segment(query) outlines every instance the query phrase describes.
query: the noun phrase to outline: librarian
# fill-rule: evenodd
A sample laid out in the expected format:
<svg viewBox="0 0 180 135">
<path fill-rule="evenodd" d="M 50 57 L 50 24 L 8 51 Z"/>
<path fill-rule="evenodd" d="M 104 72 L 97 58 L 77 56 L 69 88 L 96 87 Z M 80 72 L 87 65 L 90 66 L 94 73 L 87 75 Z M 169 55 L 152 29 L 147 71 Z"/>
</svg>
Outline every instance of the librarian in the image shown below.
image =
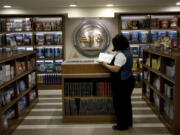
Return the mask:
<svg viewBox="0 0 180 135">
<path fill-rule="evenodd" d="M 132 116 L 132 112 L 131 95 L 135 85 L 135 80 L 132 71 L 133 63 L 133 59 L 129 49 L 129 43 L 127 39 L 121 34 L 118 34 L 120 35 L 116 35 L 112 40 L 113 46 L 113 51 L 116 51 L 116 55 L 113 58 L 110 64 L 104 63 L 106 62 L 101 62 L 101 63 L 103 66 L 111 71 L 112 93 L 113 91 L 113 102 L 117 119 L 117 125 L 113 126 L 112 128 L 115 130 L 126 130 L 130 127 L 132 127 L 133 121 Z"/>
</svg>

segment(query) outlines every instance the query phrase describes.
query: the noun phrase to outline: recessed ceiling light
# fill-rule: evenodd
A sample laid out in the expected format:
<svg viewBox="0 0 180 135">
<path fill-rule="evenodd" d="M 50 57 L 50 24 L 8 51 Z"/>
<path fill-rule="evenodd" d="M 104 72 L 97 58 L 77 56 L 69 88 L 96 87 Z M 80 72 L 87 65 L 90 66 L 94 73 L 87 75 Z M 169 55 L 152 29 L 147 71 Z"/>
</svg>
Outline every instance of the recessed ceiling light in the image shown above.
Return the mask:
<svg viewBox="0 0 180 135">
<path fill-rule="evenodd" d="M 180 2 L 177 2 L 176 5 L 180 5 Z"/>
<path fill-rule="evenodd" d="M 4 5 L 3 8 L 11 8 L 13 6 L 8 5 Z"/>
<path fill-rule="evenodd" d="M 105 6 L 110 7 L 115 6 L 112 4 L 108 4 Z"/>
<path fill-rule="evenodd" d="M 78 5 L 74 4 L 72 4 L 68 6 L 72 7 L 76 7 Z"/>
</svg>

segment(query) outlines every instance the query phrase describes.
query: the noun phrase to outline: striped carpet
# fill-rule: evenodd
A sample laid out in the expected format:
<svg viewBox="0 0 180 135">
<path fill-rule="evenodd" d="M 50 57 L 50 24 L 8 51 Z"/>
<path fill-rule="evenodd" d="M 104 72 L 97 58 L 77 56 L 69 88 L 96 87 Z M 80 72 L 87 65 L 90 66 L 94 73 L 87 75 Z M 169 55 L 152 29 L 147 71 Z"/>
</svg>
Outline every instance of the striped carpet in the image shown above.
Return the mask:
<svg viewBox="0 0 180 135">
<path fill-rule="evenodd" d="M 132 96 L 133 112 L 133 120 L 134 122 L 133 127 L 126 131 L 113 131 L 111 127 L 114 125 L 110 123 L 108 124 L 63 124 L 62 121 L 62 107 L 61 90 L 43 90 L 39 91 L 39 102 L 24 120 L 18 127 L 13 134 L 14 135 L 171 135 L 164 125 L 156 116 L 147 105 L 146 102 L 141 99 L 141 89 L 135 89 Z"/>
</svg>

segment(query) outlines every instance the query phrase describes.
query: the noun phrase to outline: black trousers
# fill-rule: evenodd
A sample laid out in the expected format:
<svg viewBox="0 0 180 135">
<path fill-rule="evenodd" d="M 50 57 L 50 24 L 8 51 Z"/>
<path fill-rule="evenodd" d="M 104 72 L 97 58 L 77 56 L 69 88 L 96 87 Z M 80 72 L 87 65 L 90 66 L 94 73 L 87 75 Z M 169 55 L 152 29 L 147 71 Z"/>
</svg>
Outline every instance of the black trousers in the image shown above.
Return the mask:
<svg viewBox="0 0 180 135">
<path fill-rule="evenodd" d="M 134 76 L 132 76 L 125 80 L 120 80 L 116 78 L 112 78 L 112 84 L 113 102 L 115 110 L 115 113 L 117 117 L 117 125 L 123 127 L 127 127 L 132 126 L 133 122 L 132 113 L 132 109 L 131 98 L 132 92 L 135 86 L 135 81 Z"/>
</svg>

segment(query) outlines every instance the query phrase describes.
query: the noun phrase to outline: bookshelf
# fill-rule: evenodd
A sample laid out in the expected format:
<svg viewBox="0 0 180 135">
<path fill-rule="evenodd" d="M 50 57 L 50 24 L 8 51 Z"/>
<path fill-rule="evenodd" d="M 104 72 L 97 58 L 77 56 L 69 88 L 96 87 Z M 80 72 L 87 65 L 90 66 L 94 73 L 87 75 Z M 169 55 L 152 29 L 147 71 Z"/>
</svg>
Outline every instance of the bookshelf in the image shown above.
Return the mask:
<svg viewBox="0 0 180 135">
<path fill-rule="evenodd" d="M 151 49 L 145 49 L 143 53 L 143 88 L 143 97 L 152 108 L 153 110 L 166 125 L 172 132 L 175 135 L 180 133 L 180 121 L 179 116 L 180 112 L 179 105 L 179 100 L 180 92 L 179 94 L 180 84 L 179 86 L 180 72 L 179 70 L 180 66 L 180 54 L 176 52 L 170 51 L 162 51 L 155 49 L 149 48 Z M 155 59 L 157 60 L 155 63 Z"/>
<path fill-rule="evenodd" d="M 179 32 L 178 25 L 178 21 L 179 15 L 175 13 L 170 14 L 147 13 L 143 14 L 143 13 L 139 14 L 120 14 L 119 17 L 119 33 L 122 33 L 129 41 L 130 45 L 130 49 L 134 59 L 133 66 L 134 64 L 133 71 L 134 75 L 136 79 L 136 87 L 142 87 L 141 83 L 142 81 L 142 55 L 143 49 L 148 48 L 151 46 L 158 45 L 157 41 L 162 40 L 163 37 L 168 36 L 169 36 L 171 40 L 176 39 L 178 36 L 178 30 Z"/>
<path fill-rule="evenodd" d="M 12 134 L 12 133 L 21 122 L 23 119 L 30 111 L 33 107 L 38 101 L 38 91 L 37 87 L 36 68 L 35 69 L 36 61 L 36 52 L 34 51 L 27 51 L 25 52 L 21 52 L 1 53 L 0 56 L 0 113 L 0 134 L 7 135 Z"/>
<path fill-rule="evenodd" d="M 2 30 L 2 34 L 0 34 L 0 40 L 2 36 L 2 45 L 0 45 L 1 50 L 0 51 L 5 52 L 12 51 L 10 50 L 29 51 L 36 50 L 37 62 L 37 69 L 38 88 L 41 89 L 57 89 L 61 88 L 61 81 L 56 81 L 55 79 L 54 83 L 52 78 L 58 78 L 58 80 L 61 80 L 61 63 L 63 62 L 64 58 L 64 34 L 65 36 L 64 27 L 64 16 L 62 15 L 20 15 L 13 15 L 11 16 L 1 16 L 2 26 L 1 24 Z M 45 81 L 41 81 L 42 75 L 42 71 L 44 75 Z M 48 80 L 52 80 L 49 83 Z"/>
<path fill-rule="evenodd" d="M 77 62 L 69 62 L 67 61 L 63 62 L 62 67 L 62 85 L 63 117 L 63 122 L 76 122 L 74 123 L 83 122 L 110 122 L 115 121 L 114 111 L 112 103 L 112 96 L 111 89 L 110 76 L 110 72 L 102 66 L 100 64 L 93 62 L 88 62 L 81 60 L 83 61 Z"/>
</svg>

